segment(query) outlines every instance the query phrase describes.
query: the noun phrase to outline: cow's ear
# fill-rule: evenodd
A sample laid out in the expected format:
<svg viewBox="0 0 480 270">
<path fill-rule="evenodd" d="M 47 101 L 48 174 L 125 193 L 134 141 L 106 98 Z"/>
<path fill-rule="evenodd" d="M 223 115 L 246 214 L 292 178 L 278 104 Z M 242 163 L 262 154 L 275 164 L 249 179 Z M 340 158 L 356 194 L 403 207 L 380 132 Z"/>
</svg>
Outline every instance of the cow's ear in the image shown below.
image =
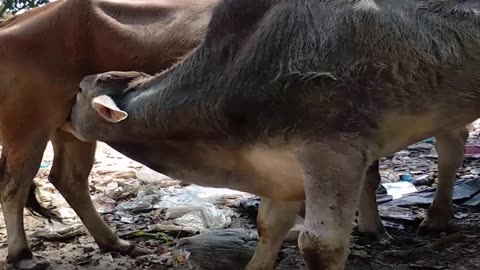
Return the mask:
<svg viewBox="0 0 480 270">
<path fill-rule="evenodd" d="M 110 97 L 106 95 L 100 95 L 102 96 L 95 97 L 92 101 L 92 108 L 103 118 L 107 121 L 114 123 L 120 122 L 124 120 L 128 117 L 128 113 L 120 109 Z"/>
</svg>

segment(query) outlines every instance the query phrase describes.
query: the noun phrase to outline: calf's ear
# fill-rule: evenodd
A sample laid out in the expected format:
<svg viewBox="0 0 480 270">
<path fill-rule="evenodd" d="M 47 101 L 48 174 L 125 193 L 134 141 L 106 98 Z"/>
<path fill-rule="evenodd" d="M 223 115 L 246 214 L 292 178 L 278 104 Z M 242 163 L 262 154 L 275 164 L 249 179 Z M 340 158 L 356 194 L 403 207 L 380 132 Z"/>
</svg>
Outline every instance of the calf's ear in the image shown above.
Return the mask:
<svg viewBox="0 0 480 270">
<path fill-rule="evenodd" d="M 128 117 L 128 113 L 120 109 L 116 104 L 109 96 L 105 95 L 100 96 L 96 97 L 92 100 L 92 108 L 103 118 L 107 121 L 114 123 L 120 122 L 124 120 Z"/>
</svg>

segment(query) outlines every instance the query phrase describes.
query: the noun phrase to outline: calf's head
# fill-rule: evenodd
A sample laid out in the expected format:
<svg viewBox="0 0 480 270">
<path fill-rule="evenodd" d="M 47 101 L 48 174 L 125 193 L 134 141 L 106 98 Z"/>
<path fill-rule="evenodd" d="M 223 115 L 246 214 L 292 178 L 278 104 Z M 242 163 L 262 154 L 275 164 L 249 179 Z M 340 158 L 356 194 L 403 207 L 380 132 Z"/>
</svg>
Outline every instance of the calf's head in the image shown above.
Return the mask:
<svg viewBox="0 0 480 270">
<path fill-rule="evenodd" d="M 71 118 L 62 127 L 62 129 L 75 135 L 77 138 L 85 141 L 101 139 L 101 137 L 110 137 L 110 132 L 115 124 L 122 122 L 128 117 L 128 113 L 119 107 L 125 94 L 132 89 L 132 85 L 144 78 L 151 77 L 147 74 L 139 72 L 127 72 L 111 71 L 109 72 L 87 76 L 80 82 L 80 90 L 76 97 L 76 101 L 72 108 Z M 94 138 L 91 134 L 95 134 Z"/>
<path fill-rule="evenodd" d="M 195 139 L 234 134 L 242 140 L 247 137 L 252 137 L 251 126 L 263 127 L 268 125 L 280 130 L 284 130 L 282 123 L 270 124 L 268 117 L 259 118 L 258 113 L 264 111 L 264 106 L 269 105 L 266 115 L 274 115 L 288 105 L 283 97 L 272 100 L 273 94 L 262 90 L 279 76 L 289 65 L 281 49 L 293 47 L 291 34 L 279 40 L 275 34 L 279 31 L 291 33 L 290 28 L 284 29 L 293 19 L 282 5 L 277 12 L 269 11 L 274 1 L 268 0 L 224 0 L 215 7 L 204 41 L 184 59 L 171 68 L 147 80 L 143 74 L 111 72 L 85 77 L 81 84 L 82 93 L 78 94 L 76 103 L 73 108 L 70 124 L 70 131 L 80 139 L 97 140 L 108 142 L 119 141 L 118 135 L 113 134 L 115 130 L 123 134 L 122 130 L 140 129 L 139 122 L 146 124 L 150 131 L 141 134 L 148 133 L 158 139 L 161 135 L 170 138 L 191 138 L 194 133 Z M 296 117 L 292 116 L 288 121 L 296 121 Z M 128 116 L 131 121 L 124 121 Z M 137 84 L 140 79 L 143 83 Z"/>
</svg>

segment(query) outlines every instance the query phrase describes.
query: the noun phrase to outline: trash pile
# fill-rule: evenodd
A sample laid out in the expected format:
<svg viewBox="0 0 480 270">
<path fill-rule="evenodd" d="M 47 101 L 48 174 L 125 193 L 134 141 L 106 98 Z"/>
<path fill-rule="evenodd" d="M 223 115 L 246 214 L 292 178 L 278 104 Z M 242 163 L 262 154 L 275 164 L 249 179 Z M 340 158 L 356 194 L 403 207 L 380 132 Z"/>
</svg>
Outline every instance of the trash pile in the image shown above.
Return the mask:
<svg viewBox="0 0 480 270">
<path fill-rule="evenodd" d="M 133 224 L 141 219 L 140 213 L 145 213 L 156 210 L 162 213 L 164 218 L 172 224 L 167 228 L 197 233 L 207 232 L 213 229 L 221 229 L 229 227 L 235 212 L 230 208 L 247 198 L 254 197 L 250 194 L 228 189 L 211 188 L 194 185 L 179 186 L 178 181 L 174 181 L 161 174 L 157 173 L 146 167 L 142 167 L 134 177 L 125 179 L 113 179 L 108 181 L 101 186 L 96 186 L 97 194 L 91 195 L 95 207 L 100 214 L 109 214 L 119 219 L 122 224 Z M 74 212 L 59 193 L 53 191 L 53 186 L 49 183 L 44 182 L 40 185 L 38 197 L 49 206 L 55 206 L 60 215 L 70 227 L 57 226 L 55 231 L 50 223 L 45 228 L 49 233 L 45 231 L 40 231 L 31 236 L 37 237 L 52 238 L 63 236 L 65 239 L 79 234 L 79 220 Z M 71 233 L 67 235 L 68 228 L 70 228 Z"/>
<path fill-rule="evenodd" d="M 147 245 L 156 248 L 162 243 L 167 247 L 161 250 L 162 256 L 154 255 L 139 258 L 135 261 L 144 265 L 174 265 L 181 261 L 180 251 L 174 249 L 177 240 L 182 238 L 181 250 L 195 249 L 196 239 L 209 239 L 213 241 L 227 242 L 236 237 L 240 239 L 247 237 L 253 241 L 258 237 L 254 229 L 228 231 L 220 230 L 232 226 L 232 218 L 242 215 L 232 210 L 243 201 L 254 196 L 250 194 L 224 188 L 211 188 L 194 185 L 184 185 L 179 181 L 166 176 L 127 158 L 104 144 L 100 144 L 97 150 L 96 161 L 90 179 L 93 203 L 97 211 L 102 214 L 107 223 L 114 224 L 120 237 L 127 240 L 149 239 Z M 73 264 L 79 266 L 93 265 L 96 267 L 105 266 L 116 261 L 112 254 L 99 254 L 88 232 L 75 213 L 61 195 L 47 179 L 53 160 L 53 147 L 49 144 L 35 181 L 38 185 L 37 196 L 44 206 L 55 209 L 63 220 L 63 224 L 55 221 L 51 223 L 41 219 L 34 218 L 26 211 L 26 219 L 34 221 L 33 229 L 27 229 L 28 236 L 33 239 L 47 242 L 39 242 L 42 247 L 46 243 L 59 244 L 77 239 L 89 238 L 89 240 L 81 240 L 87 253 L 92 253 L 83 258 L 78 258 Z M 6 243 L 6 234 L 2 215 L 0 219 L 0 241 Z M 1 255 L 6 255 L 6 245 L 0 246 Z M 250 257 L 253 249 L 250 245 L 245 256 Z M 183 238 L 200 234 L 201 238 Z M 190 258 L 199 258 L 197 253 Z"/>
<path fill-rule="evenodd" d="M 417 226 L 425 217 L 426 211 L 434 198 L 436 190 L 436 184 L 435 180 L 438 176 L 437 153 L 434 146 L 435 138 L 431 138 L 422 142 L 412 145 L 390 157 L 383 158 L 380 165 L 381 185 L 377 191 L 377 200 L 381 217 L 385 220 L 384 224 L 388 227 L 403 228 L 407 226 Z M 477 141 L 477 137 L 474 132 L 465 148 L 465 155 L 466 161 L 457 174 L 457 180 L 454 185 L 453 200 L 457 207 L 466 207 L 474 210 L 480 208 L 480 145 Z M 459 214 L 455 218 L 463 218 L 466 214 Z"/>
</svg>

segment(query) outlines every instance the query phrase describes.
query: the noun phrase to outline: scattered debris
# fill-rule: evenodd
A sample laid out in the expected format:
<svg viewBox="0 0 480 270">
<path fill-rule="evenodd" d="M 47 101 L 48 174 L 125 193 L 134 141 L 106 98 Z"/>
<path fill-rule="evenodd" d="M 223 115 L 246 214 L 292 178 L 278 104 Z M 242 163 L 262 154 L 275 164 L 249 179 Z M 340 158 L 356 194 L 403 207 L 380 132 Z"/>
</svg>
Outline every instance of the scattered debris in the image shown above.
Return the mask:
<svg viewBox="0 0 480 270">
<path fill-rule="evenodd" d="M 227 198 L 233 200 L 253 195 L 228 189 L 219 189 L 209 188 L 193 185 L 185 187 L 165 190 L 167 192 L 156 205 L 156 207 L 166 209 L 166 219 L 174 219 L 174 223 L 180 226 L 186 227 L 190 227 L 190 230 L 198 230 L 202 232 L 213 229 L 225 228 L 230 225 L 233 212 L 230 208 L 219 208 L 213 204 L 225 204 Z"/>
<path fill-rule="evenodd" d="M 139 191 L 136 198 L 132 200 L 125 202 L 119 204 L 115 209 L 121 213 L 132 214 L 146 211 L 158 208 L 156 205 L 160 200 L 162 196 L 161 192 L 156 188 L 150 185 L 144 187 L 141 191 Z"/>
<path fill-rule="evenodd" d="M 256 220 L 257 215 L 259 206 L 260 204 L 260 197 L 256 196 L 254 197 L 248 198 L 244 200 L 243 200 L 237 205 L 238 209 L 236 209 L 240 212 L 244 213 Z"/>
<path fill-rule="evenodd" d="M 52 162 L 50 161 L 42 161 L 40 165 L 40 169 L 44 169 L 49 168 L 52 164 Z"/>
<path fill-rule="evenodd" d="M 416 187 L 410 182 L 399 181 L 401 182 L 387 183 L 382 183 L 381 185 L 387 190 L 387 194 L 391 196 L 392 196 L 393 199 L 397 199 L 401 198 L 406 194 L 412 193 L 417 191 Z"/>
<path fill-rule="evenodd" d="M 382 218 L 383 219 L 391 221 L 405 225 L 413 225 L 413 226 L 417 225 L 424 219 L 426 215 L 426 209 L 416 208 L 416 209 L 400 207 L 393 206 L 379 205 L 378 207 L 379 213 Z"/>
<path fill-rule="evenodd" d="M 480 193 L 477 194 L 467 201 L 461 204 L 464 206 L 475 208 L 480 208 Z"/>
<path fill-rule="evenodd" d="M 55 222 L 46 226 L 43 230 L 39 229 L 35 232 L 30 235 L 31 237 L 35 237 L 46 240 L 53 241 L 62 241 L 70 239 L 85 234 L 84 226 L 81 224 L 77 224 L 66 226 Z"/>
<path fill-rule="evenodd" d="M 140 185 L 132 184 L 125 181 L 112 181 L 111 183 L 107 185 L 107 189 L 106 194 L 111 198 L 116 201 L 120 200 L 136 195 L 140 187 Z"/>
<path fill-rule="evenodd" d="M 173 266 L 177 269 L 186 269 L 190 270 L 191 269 L 195 269 L 189 260 L 191 253 L 183 249 L 177 249 L 172 252 L 173 262 Z"/>
<path fill-rule="evenodd" d="M 136 172 L 136 177 L 141 180 L 148 184 L 155 184 L 160 187 L 164 187 L 173 186 L 180 184 L 180 181 L 171 179 L 171 178 L 167 176 L 157 172 L 145 166 Z"/>
<path fill-rule="evenodd" d="M 434 188 L 429 188 L 421 191 L 408 194 L 403 196 L 399 198 L 386 203 L 385 205 L 405 207 L 411 206 L 428 207 L 431 203 L 435 195 L 436 189 Z M 453 199 L 455 203 L 461 204 L 466 201 L 475 197 L 480 191 L 480 177 L 475 179 L 461 180 L 457 180 L 454 186 Z M 473 200 L 469 203 L 472 204 Z"/>
<path fill-rule="evenodd" d="M 467 144 L 465 148 L 465 157 L 470 158 L 480 158 L 480 145 L 476 144 Z"/>
<path fill-rule="evenodd" d="M 223 230 L 213 230 L 207 233 L 201 234 L 196 236 L 180 239 L 174 253 L 174 260 L 178 266 L 188 264 L 191 269 L 220 270 L 228 269 L 235 270 L 243 270 L 248 263 L 253 254 L 256 237 L 255 233 L 249 233 L 248 231 L 240 229 L 227 229 Z"/>
<path fill-rule="evenodd" d="M 151 232 L 139 231 L 136 231 L 127 233 L 118 236 L 120 237 L 120 238 L 128 240 L 137 239 L 135 238 L 150 239 L 161 240 L 161 241 L 169 246 L 173 246 L 174 242 L 173 238 L 169 236 L 162 232 L 150 233 Z"/>
<path fill-rule="evenodd" d="M 94 205 L 97 210 L 100 214 L 112 213 L 115 209 L 115 203 L 117 202 L 110 197 L 105 195 L 97 194 L 95 195 L 94 195 L 92 199 L 93 199 Z"/>
<path fill-rule="evenodd" d="M 152 226 L 152 229 L 159 231 L 170 232 L 175 232 L 178 234 L 182 233 L 182 232 L 193 235 L 194 234 L 196 234 L 200 232 L 198 229 L 193 229 L 195 228 L 181 226 L 175 225 L 169 225 L 157 224 Z"/>
</svg>

